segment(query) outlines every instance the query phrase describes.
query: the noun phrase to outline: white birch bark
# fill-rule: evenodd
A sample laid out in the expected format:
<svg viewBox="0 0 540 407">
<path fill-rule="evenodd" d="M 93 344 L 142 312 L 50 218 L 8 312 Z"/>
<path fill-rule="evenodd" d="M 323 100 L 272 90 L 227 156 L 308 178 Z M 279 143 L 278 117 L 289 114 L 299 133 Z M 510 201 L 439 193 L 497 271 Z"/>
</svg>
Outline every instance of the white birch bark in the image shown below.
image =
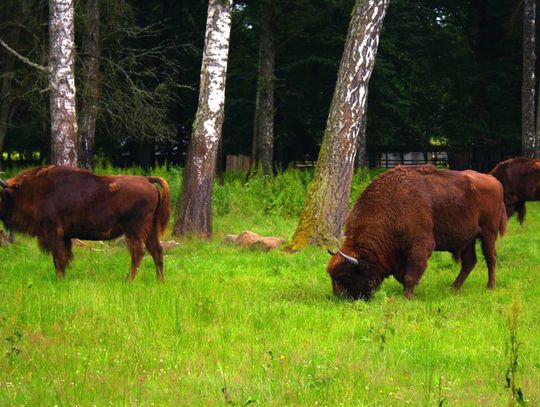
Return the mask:
<svg viewBox="0 0 540 407">
<path fill-rule="evenodd" d="M 51 130 L 51 160 L 54 164 L 77 166 L 78 132 L 76 113 L 76 94 L 74 72 L 75 46 L 74 41 L 74 9 L 72 0 L 49 0 L 49 39 L 50 43 L 49 60 L 49 67 Z"/>
<path fill-rule="evenodd" d="M 293 239 L 292 248 L 298 249 L 308 245 L 332 246 L 341 235 L 341 231 L 348 208 L 350 189 L 354 167 L 354 162 L 357 146 L 357 139 L 367 104 L 368 84 L 374 65 L 379 41 L 379 37 L 389 0 L 357 0 L 354 7 L 331 106 L 313 181 L 310 187 L 305 208 Z"/>
<path fill-rule="evenodd" d="M 208 237 L 212 234 L 211 223 L 211 201 L 217 153 L 224 116 L 225 90 L 233 0 L 209 0 L 204 49 L 201 71 L 198 109 L 193 126 L 192 136 L 186 160 L 182 194 L 180 198 L 173 233 L 178 236 L 197 235 Z"/>
</svg>

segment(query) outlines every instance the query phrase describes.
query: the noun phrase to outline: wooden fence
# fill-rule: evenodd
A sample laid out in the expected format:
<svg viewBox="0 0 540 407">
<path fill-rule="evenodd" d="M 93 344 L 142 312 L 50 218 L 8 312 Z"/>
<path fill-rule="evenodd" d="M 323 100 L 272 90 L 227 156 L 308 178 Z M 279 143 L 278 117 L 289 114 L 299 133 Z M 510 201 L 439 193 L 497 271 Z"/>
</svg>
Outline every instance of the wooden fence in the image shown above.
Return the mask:
<svg viewBox="0 0 540 407">
<path fill-rule="evenodd" d="M 384 168 L 391 168 L 397 165 L 411 165 L 426 164 L 430 163 L 439 166 L 448 167 L 448 157 L 446 152 L 442 152 L 421 152 L 393 153 L 387 152 L 381 154 L 377 166 Z"/>
<path fill-rule="evenodd" d="M 235 171 L 239 172 L 241 171 L 246 172 L 251 169 L 251 157 L 244 155 L 226 155 L 226 170 L 227 172 L 231 171 Z"/>
</svg>

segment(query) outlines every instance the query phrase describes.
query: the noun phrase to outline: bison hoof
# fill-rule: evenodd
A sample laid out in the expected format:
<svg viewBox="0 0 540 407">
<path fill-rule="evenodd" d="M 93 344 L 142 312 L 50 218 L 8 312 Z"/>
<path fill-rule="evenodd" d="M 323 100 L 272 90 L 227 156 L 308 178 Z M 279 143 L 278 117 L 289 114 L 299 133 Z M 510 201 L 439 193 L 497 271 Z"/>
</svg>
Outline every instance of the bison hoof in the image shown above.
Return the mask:
<svg viewBox="0 0 540 407">
<path fill-rule="evenodd" d="M 496 286 L 495 282 L 488 282 L 487 287 L 489 289 L 494 289 Z"/>
</svg>

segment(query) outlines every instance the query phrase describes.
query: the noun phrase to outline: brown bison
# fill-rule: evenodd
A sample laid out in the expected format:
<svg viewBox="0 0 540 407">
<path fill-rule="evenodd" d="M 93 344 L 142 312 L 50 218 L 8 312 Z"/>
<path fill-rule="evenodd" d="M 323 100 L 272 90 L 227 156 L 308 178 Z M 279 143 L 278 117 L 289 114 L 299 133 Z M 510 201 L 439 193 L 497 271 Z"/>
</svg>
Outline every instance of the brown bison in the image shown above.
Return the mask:
<svg viewBox="0 0 540 407">
<path fill-rule="evenodd" d="M 56 166 L 52 165 L 23 171 L 14 178 L 0 181 L 0 218 L 7 229 L 37 237 L 41 249 L 52 254 L 57 276 L 63 279 L 65 270 L 72 257 L 72 238 L 87 240 L 108 240 L 124 235 L 132 259 L 130 272 L 128 278 L 132 281 L 135 277 L 146 247 L 152 256 L 155 263 L 158 279 L 163 280 L 163 254 L 160 239 L 167 226 L 170 214 L 170 197 L 168 184 L 164 179 L 157 177 L 133 176 L 97 176 L 85 170 L 66 166 Z"/>
<path fill-rule="evenodd" d="M 490 174 L 499 180 L 503 186 L 504 192 L 504 199 L 508 217 L 512 216 L 516 211 L 520 223 L 523 223 L 526 211 L 525 201 L 535 201 L 540 200 L 540 159 L 519 157 L 510 159 L 497 164 Z"/>
<path fill-rule="evenodd" d="M 475 243 L 477 238 L 481 239 L 483 253 L 488 267 L 488 287 L 493 288 L 495 284 L 496 250 L 495 245 L 498 234 L 504 234 L 507 220 L 503 199 L 503 190 L 501 185 L 494 177 L 472 171 L 439 171 L 432 165 L 409 167 L 399 166 L 381 175 L 370 184 L 355 203 L 346 220 L 345 237 L 342 249 L 333 255 L 327 267 L 335 294 L 359 299 L 369 299 L 385 278 L 392 275 L 404 286 L 406 298 L 412 299 L 415 288 L 427 267 L 427 261 L 434 250 L 451 252 L 455 260 L 462 262 L 461 270 L 453 284 L 454 289 L 461 286 L 476 263 Z"/>
</svg>

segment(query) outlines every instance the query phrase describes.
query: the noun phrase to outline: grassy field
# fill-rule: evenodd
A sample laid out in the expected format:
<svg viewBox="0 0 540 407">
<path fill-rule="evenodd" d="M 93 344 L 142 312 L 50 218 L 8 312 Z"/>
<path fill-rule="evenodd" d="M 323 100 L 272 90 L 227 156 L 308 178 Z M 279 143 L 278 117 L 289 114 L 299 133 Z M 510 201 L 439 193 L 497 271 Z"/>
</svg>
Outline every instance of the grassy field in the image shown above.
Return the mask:
<svg viewBox="0 0 540 407">
<path fill-rule="evenodd" d="M 515 382 L 530 406 L 540 405 L 540 205 L 532 203 L 524 227 L 511 220 L 506 237 L 499 241 L 497 289 L 486 290 L 487 271 L 479 250 L 479 263 L 458 293 L 449 288 L 459 269 L 447 253 L 435 253 L 412 301 L 405 300 L 400 284 L 388 279 L 370 303 L 334 299 L 325 270 L 328 254 L 322 248 L 292 254 L 279 251 L 264 253 L 223 245 L 223 235 L 247 230 L 291 238 L 310 175 L 288 171 L 274 179 L 256 177 L 248 182 L 241 176 L 230 176 L 215 190 L 215 237 L 211 242 L 186 241 L 166 251 L 164 284 L 157 284 L 152 260 L 146 255 L 135 283 L 124 282 L 129 263 L 128 251 L 119 243 L 95 244 L 75 248 L 75 258 L 64 281 L 56 281 L 51 258 L 39 252 L 33 239 L 19 237 L 19 244 L 0 249 L 0 405 L 51 406 L 131 405 L 136 406 L 206 406 L 215 405 L 314 406 L 502 406 L 508 404 L 507 371 L 512 365 L 509 320 L 517 321 L 518 361 Z M 354 177 L 354 199 L 369 180 L 368 173 Z M 176 196 L 179 174 L 158 170 L 170 180 Z"/>
</svg>

